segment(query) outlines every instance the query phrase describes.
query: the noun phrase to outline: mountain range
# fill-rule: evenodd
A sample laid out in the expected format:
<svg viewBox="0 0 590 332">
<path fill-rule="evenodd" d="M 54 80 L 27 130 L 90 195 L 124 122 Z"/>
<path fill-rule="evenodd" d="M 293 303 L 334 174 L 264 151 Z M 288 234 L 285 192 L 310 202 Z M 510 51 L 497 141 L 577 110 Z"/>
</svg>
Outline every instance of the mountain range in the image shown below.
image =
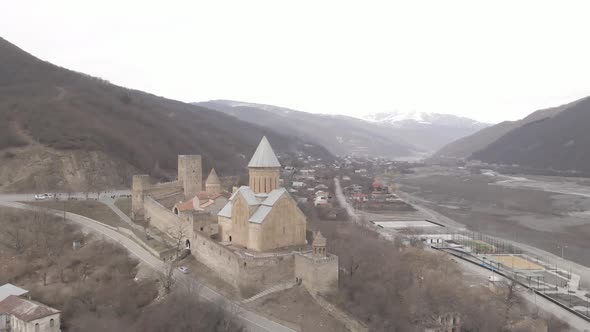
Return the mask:
<svg viewBox="0 0 590 332">
<path fill-rule="evenodd" d="M 334 157 L 326 149 L 301 137 L 294 137 L 205 108 L 114 85 L 102 79 L 62 68 L 34 57 L 0 37 L 0 161 L 0 191 L 41 190 L 45 189 L 78 190 L 128 186 L 132 174 L 145 173 L 160 179 L 172 179 L 176 175 L 177 154 L 202 154 L 205 170 L 214 166 L 221 175 L 234 175 L 244 171 L 247 161 L 244 157 L 251 155 L 263 135 L 267 135 L 280 157 L 289 157 L 298 152 L 329 160 Z"/>
<path fill-rule="evenodd" d="M 447 145 L 434 154 L 434 158 L 462 158 L 482 161 L 490 163 L 511 165 L 515 164 L 528 169 L 537 169 L 590 172 L 590 155 L 587 148 L 590 143 L 590 97 L 586 97 L 564 105 L 537 111 L 518 121 L 507 121 L 484 129 L 474 134 L 458 140 Z"/>
<path fill-rule="evenodd" d="M 361 118 L 339 115 L 330 115 L 309 113 L 281 107 L 269 105 L 228 100 L 213 100 L 193 104 L 226 113 L 245 121 L 276 129 L 281 132 L 294 136 L 307 138 L 322 145 L 335 155 L 347 155 L 351 154 L 377 156 L 402 159 L 423 157 L 438 149 L 447 143 L 473 133 L 487 125 L 473 120 L 450 115 L 421 113 L 378 113 Z"/>
</svg>

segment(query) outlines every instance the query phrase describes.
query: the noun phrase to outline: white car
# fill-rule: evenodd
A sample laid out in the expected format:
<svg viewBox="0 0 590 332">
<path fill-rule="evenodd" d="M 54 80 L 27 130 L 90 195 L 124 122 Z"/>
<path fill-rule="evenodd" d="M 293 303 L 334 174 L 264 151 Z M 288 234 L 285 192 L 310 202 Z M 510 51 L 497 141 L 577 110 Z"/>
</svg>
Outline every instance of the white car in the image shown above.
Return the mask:
<svg viewBox="0 0 590 332">
<path fill-rule="evenodd" d="M 187 267 L 183 266 L 179 267 L 178 266 L 178 270 L 185 274 L 187 274 L 189 271 Z"/>
<path fill-rule="evenodd" d="M 47 193 L 43 193 L 45 194 L 36 194 L 35 196 L 35 200 L 43 200 L 47 199 L 51 197 L 51 195 Z"/>
</svg>

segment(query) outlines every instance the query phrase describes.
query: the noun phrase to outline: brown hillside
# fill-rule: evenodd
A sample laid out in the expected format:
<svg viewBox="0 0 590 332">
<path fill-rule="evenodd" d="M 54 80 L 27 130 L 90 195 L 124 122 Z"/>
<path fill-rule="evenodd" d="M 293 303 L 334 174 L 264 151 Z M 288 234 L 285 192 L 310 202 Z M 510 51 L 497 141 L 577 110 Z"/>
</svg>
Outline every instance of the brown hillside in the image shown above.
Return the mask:
<svg viewBox="0 0 590 332">
<path fill-rule="evenodd" d="M 242 171 L 246 161 L 239 154 L 250 155 L 263 135 L 267 135 L 279 154 L 287 154 L 302 150 L 309 154 L 326 158 L 332 157 L 323 147 L 305 145 L 302 140 L 285 136 L 221 113 L 196 106 L 117 86 L 100 79 L 65 69 L 40 60 L 0 38 L 0 160 L 4 166 L 7 160 L 15 158 L 25 165 L 31 160 L 27 146 L 36 145 L 59 152 L 48 158 L 61 158 L 60 153 L 77 151 L 76 157 L 91 158 L 93 177 L 110 177 L 114 171 L 100 168 L 107 165 L 122 167 L 127 170 L 120 172 L 121 179 L 103 182 L 129 182 L 127 171 L 134 170 L 162 178 L 174 177 L 177 154 L 202 154 L 206 170 L 214 163 L 217 170 L 224 175 L 230 175 Z M 42 183 L 63 183 L 58 189 L 75 184 L 63 176 L 64 171 L 43 169 L 30 174 L 33 178 L 41 174 L 55 178 Z M 40 182 L 30 180 L 27 185 L 12 186 L 15 190 L 36 189 Z M 78 152 L 95 152 L 91 157 Z M 108 158 L 99 162 L 97 158 Z"/>
<path fill-rule="evenodd" d="M 485 148 L 510 132 L 526 124 L 534 122 L 538 120 L 555 116 L 576 102 L 568 104 L 537 111 L 518 121 L 505 121 L 500 123 L 483 129 L 469 136 L 457 140 L 448 144 L 442 148 L 433 155 L 434 158 L 446 157 L 457 158 L 468 158 L 474 153 Z"/>
</svg>

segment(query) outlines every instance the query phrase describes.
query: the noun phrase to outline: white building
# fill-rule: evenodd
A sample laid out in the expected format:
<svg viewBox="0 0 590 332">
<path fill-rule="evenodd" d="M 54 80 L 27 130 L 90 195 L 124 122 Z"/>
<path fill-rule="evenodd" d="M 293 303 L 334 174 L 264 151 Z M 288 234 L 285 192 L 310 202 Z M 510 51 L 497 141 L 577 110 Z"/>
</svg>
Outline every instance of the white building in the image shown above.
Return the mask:
<svg viewBox="0 0 590 332">
<path fill-rule="evenodd" d="M 8 283 L 1 286 L 0 287 L 0 301 L 2 301 L 6 298 L 11 295 L 22 296 L 26 295 L 29 292 L 26 290 L 16 286 L 9 283 Z"/>
<path fill-rule="evenodd" d="M 292 187 L 295 188 L 301 188 L 306 186 L 304 182 L 295 181 L 293 182 L 292 183 Z"/>
<path fill-rule="evenodd" d="M 11 295 L 0 302 L 0 331 L 5 332 L 60 332 L 60 311 L 40 303 L 22 298 L 15 295 Z"/>
</svg>

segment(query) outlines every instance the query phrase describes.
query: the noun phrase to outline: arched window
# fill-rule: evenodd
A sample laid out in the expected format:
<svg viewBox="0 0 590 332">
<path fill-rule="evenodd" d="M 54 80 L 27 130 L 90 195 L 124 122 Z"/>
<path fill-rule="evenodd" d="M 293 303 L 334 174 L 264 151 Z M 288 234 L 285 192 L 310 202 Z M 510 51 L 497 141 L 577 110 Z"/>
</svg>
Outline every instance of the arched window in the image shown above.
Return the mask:
<svg viewBox="0 0 590 332">
<path fill-rule="evenodd" d="M 54 319 L 50 319 L 49 327 L 50 325 L 50 327 L 54 327 L 55 323 Z"/>
<path fill-rule="evenodd" d="M 39 332 L 40 330 L 40 328 L 39 323 L 36 323 L 35 326 L 35 332 Z"/>
</svg>

